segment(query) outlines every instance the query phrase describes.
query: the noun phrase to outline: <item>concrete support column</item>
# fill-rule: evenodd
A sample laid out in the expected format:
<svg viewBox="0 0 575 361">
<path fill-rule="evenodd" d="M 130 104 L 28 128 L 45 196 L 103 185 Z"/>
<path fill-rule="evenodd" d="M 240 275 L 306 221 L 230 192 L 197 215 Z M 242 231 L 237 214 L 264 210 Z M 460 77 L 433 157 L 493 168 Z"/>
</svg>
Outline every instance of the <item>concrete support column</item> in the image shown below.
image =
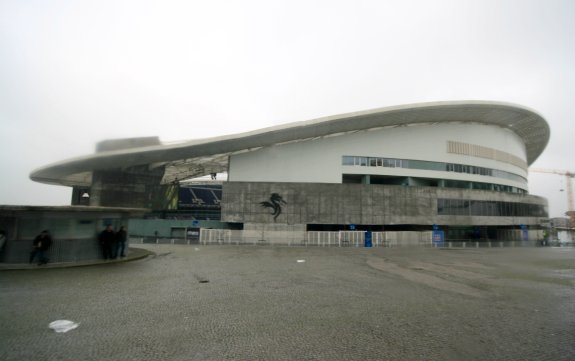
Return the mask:
<svg viewBox="0 0 575 361">
<path fill-rule="evenodd" d="M 164 173 L 163 167 L 161 167 L 151 170 L 145 165 L 123 169 L 119 169 L 107 171 L 94 171 L 90 193 L 90 206 L 121 207 L 146 208 L 153 208 L 155 199 L 163 196 L 162 188 L 160 184 Z"/>
<path fill-rule="evenodd" d="M 90 193 L 89 191 L 90 196 L 89 205 L 92 206 L 101 206 L 101 201 L 100 203 L 101 198 L 102 188 L 103 188 L 101 178 L 98 173 L 99 172 L 93 172 L 92 184 L 90 188 Z"/>
</svg>

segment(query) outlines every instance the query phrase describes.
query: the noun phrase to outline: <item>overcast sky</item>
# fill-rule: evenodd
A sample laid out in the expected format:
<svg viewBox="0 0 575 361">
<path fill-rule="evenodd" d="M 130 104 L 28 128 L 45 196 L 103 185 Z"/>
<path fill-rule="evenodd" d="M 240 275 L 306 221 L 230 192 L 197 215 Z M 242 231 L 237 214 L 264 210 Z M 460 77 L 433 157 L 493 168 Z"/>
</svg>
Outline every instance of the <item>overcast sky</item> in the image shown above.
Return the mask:
<svg viewBox="0 0 575 361">
<path fill-rule="evenodd" d="M 533 167 L 575 171 L 573 148 L 575 133 L 575 1 L 543 0 L 364 1 L 358 0 L 167 1 L 119 0 L 108 1 L 0 0 L 0 204 L 67 205 L 70 201 L 71 188 L 38 184 L 29 180 L 29 173 L 37 167 L 93 152 L 96 143 L 104 139 L 158 135 L 163 142 L 213 136 L 355 111 L 418 102 L 453 100 L 490 100 L 516 103 L 531 108 L 544 116 L 551 126 L 551 141 Z M 530 174 L 530 193 L 548 197 L 551 216 L 562 216 L 567 209 L 566 182 L 563 176 L 548 174 Z"/>
</svg>

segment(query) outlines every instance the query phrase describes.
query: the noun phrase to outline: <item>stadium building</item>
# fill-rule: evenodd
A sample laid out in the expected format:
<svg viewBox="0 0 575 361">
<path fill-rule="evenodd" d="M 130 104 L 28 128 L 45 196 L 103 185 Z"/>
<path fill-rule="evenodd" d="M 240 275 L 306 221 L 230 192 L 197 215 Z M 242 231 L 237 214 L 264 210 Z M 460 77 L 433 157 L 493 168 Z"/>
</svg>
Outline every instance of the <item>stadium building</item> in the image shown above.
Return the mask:
<svg viewBox="0 0 575 361">
<path fill-rule="evenodd" d="M 414 232 L 425 235 L 416 242 L 425 243 L 432 230 L 441 230 L 448 241 L 531 241 L 542 238 L 541 221 L 548 216 L 546 199 L 528 193 L 528 166 L 534 162 L 548 143 L 550 132 L 548 124 L 539 114 L 523 106 L 489 101 L 452 101 L 389 107 L 282 125 L 244 133 L 164 145 L 155 137 L 100 141 L 94 154 L 46 166 L 31 173 L 31 179 L 39 182 L 73 187 L 72 204 L 96 206 L 149 208 L 156 217 L 193 221 L 218 220 L 222 228 L 238 230 L 238 238 L 254 237 L 273 242 L 285 239 L 305 241 L 335 232 L 350 231 L 395 232 L 395 239 L 402 243 L 402 234 L 413 238 Z M 203 176 L 210 179 L 200 182 L 193 180 Z"/>
</svg>

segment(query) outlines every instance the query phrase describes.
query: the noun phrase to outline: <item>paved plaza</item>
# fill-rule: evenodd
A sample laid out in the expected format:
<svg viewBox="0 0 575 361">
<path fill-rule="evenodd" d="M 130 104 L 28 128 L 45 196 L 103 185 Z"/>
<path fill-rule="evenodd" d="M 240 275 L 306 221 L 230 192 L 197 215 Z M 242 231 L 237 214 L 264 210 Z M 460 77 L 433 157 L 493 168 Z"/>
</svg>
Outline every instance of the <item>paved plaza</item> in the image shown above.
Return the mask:
<svg viewBox="0 0 575 361">
<path fill-rule="evenodd" d="M 0 360 L 235 360 L 575 360 L 575 248 L 522 248 L 445 250 L 416 248 L 407 249 L 323 248 L 248 246 L 136 245 L 152 251 L 155 255 L 138 261 L 69 268 L 41 268 L 0 271 Z M 66 333 L 57 333 L 47 327 L 54 320 L 69 320 L 79 323 L 79 327 Z"/>
</svg>

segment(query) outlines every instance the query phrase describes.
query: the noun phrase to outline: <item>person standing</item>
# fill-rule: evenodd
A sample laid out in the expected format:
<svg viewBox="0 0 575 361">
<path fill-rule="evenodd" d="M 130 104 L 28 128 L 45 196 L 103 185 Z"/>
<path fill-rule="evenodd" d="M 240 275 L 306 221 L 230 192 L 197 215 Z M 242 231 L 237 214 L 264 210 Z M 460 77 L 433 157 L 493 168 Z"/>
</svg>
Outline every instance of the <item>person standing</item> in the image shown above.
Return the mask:
<svg viewBox="0 0 575 361">
<path fill-rule="evenodd" d="M 4 230 L 0 230 L 0 253 L 3 250 L 7 240 L 6 234 Z"/>
<path fill-rule="evenodd" d="M 6 234 L 4 230 L 0 230 L 0 262 L 3 261 L 4 255 L 4 250 L 7 242 L 7 238 Z"/>
<path fill-rule="evenodd" d="M 48 231 L 49 230 L 44 230 L 33 240 L 33 248 L 30 255 L 29 263 L 32 263 L 37 256 L 38 258 L 38 265 L 47 264 L 49 260 L 46 256 L 47 250 L 51 247 L 52 243 L 52 239 Z"/>
<path fill-rule="evenodd" d="M 119 230 L 116 234 L 116 243 L 117 241 L 116 248 L 116 255 L 123 258 L 126 257 L 125 254 L 125 249 L 127 238 L 127 233 L 124 226 L 121 226 Z"/>
<path fill-rule="evenodd" d="M 100 245 L 102 249 L 103 257 L 105 259 L 113 259 L 113 253 L 112 246 L 115 240 L 115 234 L 113 230 L 111 225 L 107 225 L 105 229 L 100 233 L 99 238 Z"/>
</svg>

